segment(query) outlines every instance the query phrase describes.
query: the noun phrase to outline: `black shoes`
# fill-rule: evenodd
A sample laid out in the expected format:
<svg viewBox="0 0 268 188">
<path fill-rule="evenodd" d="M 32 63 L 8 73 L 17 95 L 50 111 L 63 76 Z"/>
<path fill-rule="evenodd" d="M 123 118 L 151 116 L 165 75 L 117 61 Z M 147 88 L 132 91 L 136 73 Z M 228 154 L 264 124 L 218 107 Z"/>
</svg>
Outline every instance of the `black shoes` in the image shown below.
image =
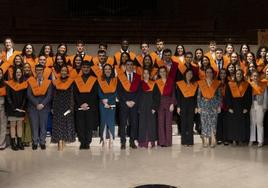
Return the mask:
<svg viewBox="0 0 268 188">
<path fill-rule="evenodd" d="M 46 150 L 46 145 L 44 144 L 40 144 L 41 150 Z"/>
<path fill-rule="evenodd" d="M 11 138 L 11 148 L 13 151 L 17 151 L 18 149 L 16 142 L 16 139 L 15 138 Z"/>
<path fill-rule="evenodd" d="M 17 140 L 17 146 L 19 150 L 24 150 L 24 146 L 21 138 L 18 137 Z"/>
<path fill-rule="evenodd" d="M 82 150 L 86 150 L 90 149 L 90 148 L 89 144 L 81 143 L 79 149 Z"/>
<path fill-rule="evenodd" d="M 38 146 L 37 144 L 33 144 L 32 146 L 32 150 L 37 150 Z"/>
<path fill-rule="evenodd" d="M 136 147 L 134 140 L 130 140 L 130 147 L 133 149 L 137 149 L 137 145 Z"/>
<path fill-rule="evenodd" d="M 121 150 L 125 150 L 126 149 L 126 145 L 127 144 L 123 143 L 121 145 Z"/>
</svg>

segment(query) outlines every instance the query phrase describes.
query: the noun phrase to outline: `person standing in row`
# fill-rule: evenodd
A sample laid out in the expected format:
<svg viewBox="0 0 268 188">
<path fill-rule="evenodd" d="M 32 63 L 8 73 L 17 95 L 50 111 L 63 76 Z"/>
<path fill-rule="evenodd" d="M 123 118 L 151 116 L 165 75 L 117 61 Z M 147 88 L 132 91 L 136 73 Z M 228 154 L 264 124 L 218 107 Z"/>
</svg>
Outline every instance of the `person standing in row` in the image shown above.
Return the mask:
<svg viewBox="0 0 268 188">
<path fill-rule="evenodd" d="M 227 84 L 226 91 L 226 99 L 227 111 L 226 115 L 227 135 L 227 139 L 235 144 L 241 144 L 244 142 L 248 142 L 249 138 L 249 126 L 248 119 L 252 101 L 252 89 L 247 81 L 244 80 L 243 71 L 240 69 L 236 71 L 235 77 L 235 81 L 231 81 Z"/>
<path fill-rule="evenodd" d="M 5 105 L 6 89 L 6 85 L 4 81 L 4 76 L 3 71 L 0 67 L 0 150 L 4 150 L 6 147 L 6 140 L 7 124 L 7 120 L 5 112 Z"/>
<path fill-rule="evenodd" d="M 160 99 L 160 93 L 154 81 L 150 80 L 150 70 L 146 68 L 143 71 L 142 77 L 141 86 L 139 93 L 139 103 L 138 107 L 139 117 L 139 132 L 138 137 L 139 147 L 144 147 L 146 148 L 155 146 L 155 141 L 157 141 L 157 111 L 159 107 Z"/>
<path fill-rule="evenodd" d="M 25 116 L 26 105 L 27 101 L 26 99 L 27 93 L 27 89 L 28 85 L 26 81 L 23 80 L 23 70 L 20 68 L 16 68 L 14 71 L 13 79 L 6 82 L 7 86 L 7 111 L 8 121 L 10 121 L 11 142 L 11 146 L 12 150 L 24 150 L 24 147 L 22 141 L 22 137 L 23 123 Z M 17 144 L 16 141 L 16 135 L 17 137 Z"/>
<path fill-rule="evenodd" d="M 202 135 L 204 139 L 204 147 L 208 147 L 209 143 L 209 139 L 210 139 L 211 147 L 215 147 L 216 145 L 216 137 L 215 139 L 216 134 L 217 118 L 218 114 L 220 111 L 220 107 L 221 97 L 219 87 L 220 83 L 218 80 L 214 79 L 214 73 L 212 68 L 207 68 L 205 72 L 206 74 L 206 78 L 207 79 L 198 81 L 199 88 L 198 93 L 197 99 L 198 103 L 198 110 L 200 114 L 201 120 L 201 129 Z"/>
<path fill-rule="evenodd" d="M 198 85 L 196 81 L 195 83 L 193 71 L 192 69 L 187 69 L 184 74 L 184 79 L 180 81 L 177 82 L 177 113 L 180 114 L 181 120 L 181 144 L 184 146 L 191 146 L 194 144 L 193 135 L 194 117 L 197 112 L 197 91 Z"/>
<path fill-rule="evenodd" d="M 105 64 L 103 67 L 102 75 L 99 79 L 98 77 L 99 88 L 98 93 L 99 97 L 100 119 L 100 135 L 103 148 L 104 147 L 106 143 L 106 138 L 109 138 L 109 148 L 113 147 L 112 146 L 112 141 L 114 140 L 115 136 L 115 114 L 116 110 L 117 84 L 117 79 L 115 75 L 113 67 L 109 64 Z"/>
<path fill-rule="evenodd" d="M 94 127 L 97 123 L 98 119 L 98 85 L 96 76 L 92 76 L 92 74 L 89 61 L 83 61 L 82 66 L 82 76 L 78 76 L 75 81 L 74 92 L 75 114 L 75 118 L 78 137 L 80 143 L 80 149 L 90 149 L 90 144 L 92 140 L 92 132 Z"/>
<path fill-rule="evenodd" d="M 51 81 L 43 77 L 44 69 L 43 65 L 39 64 L 38 63 L 35 67 L 35 73 L 36 77 L 32 77 L 28 79 L 29 86 L 27 91 L 28 105 L 28 110 L 31 127 L 32 133 L 32 150 L 36 150 L 39 143 L 42 150 L 46 150 L 46 144 L 45 146 L 46 140 L 46 133 L 48 121 L 48 117 L 51 110 L 52 90 L 52 88 Z"/>
<path fill-rule="evenodd" d="M 120 82 L 118 84 L 118 94 L 120 105 L 120 125 L 119 130 L 120 128 L 121 149 L 126 149 L 126 132 L 127 122 L 130 130 L 130 147 L 134 149 L 138 148 L 135 144 L 135 140 L 137 139 L 138 129 L 138 92 L 140 84 L 140 75 L 139 75 L 134 72 L 134 68 L 133 61 L 131 60 L 127 60 L 126 63 L 125 67 L 126 71 L 125 72 L 121 69 L 117 69 L 118 78 Z"/>
<path fill-rule="evenodd" d="M 53 99 L 53 104 L 52 108 L 53 112 L 53 122 L 51 142 L 54 143 L 58 143 L 58 151 L 62 151 L 64 147 L 64 142 L 74 142 L 76 134 L 75 133 L 74 120 L 74 116 L 73 111 L 74 113 L 73 88 L 73 79 L 69 78 L 68 73 L 69 75 L 68 67 L 65 65 L 63 65 L 60 70 L 60 74 L 58 79 L 56 79 L 53 83 L 56 89 Z"/>
<path fill-rule="evenodd" d="M 264 131 L 263 123 L 264 119 L 264 115 L 267 109 L 268 102 L 267 95 L 267 84 L 263 82 L 260 81 L 260 76 L 258 72 L 257 71 L 253 71 L 252 76 L 252 80 L 250 83 L 253 93 L 252 91 L 253 99 L 250 114 L 250 122 L 251 120 L 250 127 L 250 139 L 249 146 L 252 146 L 253 142 L 256 141 L 258 142 L 258 147 L 263 147 Z M 257 130 L 257 139 L 256 136 L 256 128 Z"/>
</svg>

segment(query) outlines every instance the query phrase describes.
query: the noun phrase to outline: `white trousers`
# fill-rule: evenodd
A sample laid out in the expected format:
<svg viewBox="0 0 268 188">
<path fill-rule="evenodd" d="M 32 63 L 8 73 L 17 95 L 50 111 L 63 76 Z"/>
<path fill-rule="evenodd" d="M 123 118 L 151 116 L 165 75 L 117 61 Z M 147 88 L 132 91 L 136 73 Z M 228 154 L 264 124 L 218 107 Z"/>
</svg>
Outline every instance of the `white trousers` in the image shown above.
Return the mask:
<svg viewBox="0 0 268 188">
<path fill-rule="evenodd" d="M 252 108 L 251 106 L 250 119 L 250 141 L 258 141 L 258 143 L 263 143 L 264 135 L 264 129 L 263 125 L 264 115 L 264 111 L 263 106 L 258 104 L 257 101 L 253 101 Z M 256 136 L 256 128 L 257 130 L 257 139 Z"/>
</svg>

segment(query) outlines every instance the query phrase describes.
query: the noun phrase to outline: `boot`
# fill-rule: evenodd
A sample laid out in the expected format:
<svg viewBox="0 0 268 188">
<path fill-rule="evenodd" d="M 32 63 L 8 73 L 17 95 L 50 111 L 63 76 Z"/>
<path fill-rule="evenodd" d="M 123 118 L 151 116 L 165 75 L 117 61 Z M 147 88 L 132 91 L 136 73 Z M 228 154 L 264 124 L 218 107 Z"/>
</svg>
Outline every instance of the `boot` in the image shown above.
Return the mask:
<svg viewBox="0 0 268 188">
<path fill-rule="evenodd" d="M 24 146 L 22 142 L 22 139 L 18 137 L 17 140 L 17 146 L 19 150 L 24 150 Z"/>
<path fill-rule="evenodd" d="M 11 138 L 11 148 L 12 150 L 17 151 L 18 149 L 16 143 L 16 139 L 15 138 Z"/>
</svg>

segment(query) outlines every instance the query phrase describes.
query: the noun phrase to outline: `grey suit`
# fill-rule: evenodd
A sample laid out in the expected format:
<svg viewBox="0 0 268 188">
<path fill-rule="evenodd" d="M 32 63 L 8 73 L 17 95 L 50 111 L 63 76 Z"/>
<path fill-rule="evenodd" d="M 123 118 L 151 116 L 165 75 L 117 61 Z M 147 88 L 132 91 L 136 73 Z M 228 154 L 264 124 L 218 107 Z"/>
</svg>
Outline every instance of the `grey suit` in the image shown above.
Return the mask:
<svg viewBox="0 0 268 188">
<path fill-rule="evenodd" d="M 27 90 L 28 106 L 28 110 L 29 116 L 32 132 L 32 136 L 33 144 L 45 144 L 47 126 L 48 120 L 48 116 L 51 109 L 52 91 L 53 93 L 53 87 L 51 83 L 45 95 L 41 96 L 34 96 L 30 85 Z M 41 110 L 37 110 L 36 106 L 39 104 L 43 104 L 44 106 L 45 107 Z"/>
</svg>

